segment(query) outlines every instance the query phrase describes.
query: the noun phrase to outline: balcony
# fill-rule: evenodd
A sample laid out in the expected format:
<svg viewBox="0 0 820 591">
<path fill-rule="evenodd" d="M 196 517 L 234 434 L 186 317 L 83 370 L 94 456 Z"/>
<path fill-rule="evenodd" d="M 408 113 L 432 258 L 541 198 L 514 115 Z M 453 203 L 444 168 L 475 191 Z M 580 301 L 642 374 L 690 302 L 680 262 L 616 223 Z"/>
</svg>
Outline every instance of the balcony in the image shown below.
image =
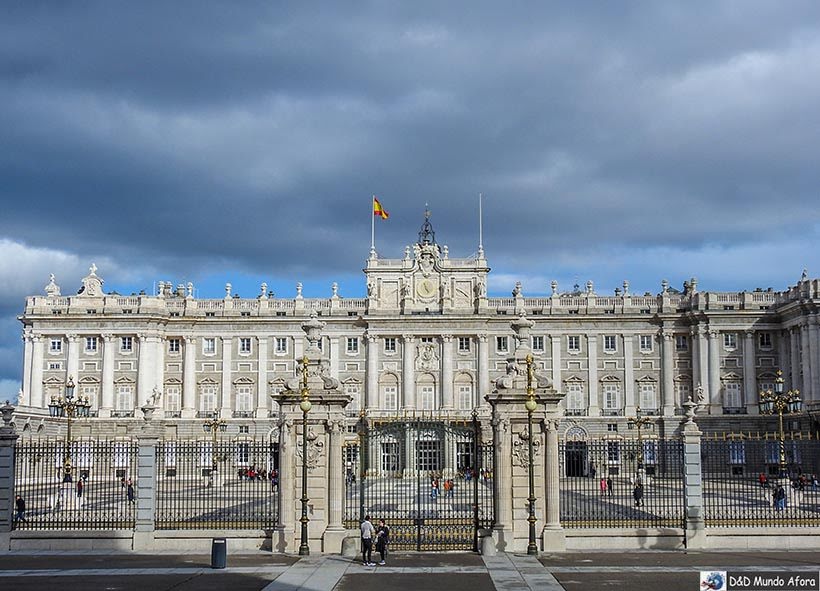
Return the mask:
<svg viewBox="0 0 820 591">
<path fill-rule="evenodd" d="M 125 418 L 134 417 L 135 411 L 133 410 L 115 410 L 110 414 L 114 418 Z"/>
<path fill-rule="evenodd" d="M 239 411 L 237 410 L 232 413 L 233 418 L 251 418 L 255 415 L 253 411 Z"/>
<path fill-rule="evenodd" d="M 601 416 L 623 416 L 623 409 L 603 409 L 601 414 L 603 415 Z"/>
<path fill-rule="evenodd" d="M 565 416 L 587 416 L 588 414 L 588 410 L 586 409 L 566 409 L 565 414 Z"/>
<path fill-rule="evenodd" d="M 744 407 L 723 407 L 723 414 L 728 415 L 747 414 L 748 410 Z"/>
</svg>

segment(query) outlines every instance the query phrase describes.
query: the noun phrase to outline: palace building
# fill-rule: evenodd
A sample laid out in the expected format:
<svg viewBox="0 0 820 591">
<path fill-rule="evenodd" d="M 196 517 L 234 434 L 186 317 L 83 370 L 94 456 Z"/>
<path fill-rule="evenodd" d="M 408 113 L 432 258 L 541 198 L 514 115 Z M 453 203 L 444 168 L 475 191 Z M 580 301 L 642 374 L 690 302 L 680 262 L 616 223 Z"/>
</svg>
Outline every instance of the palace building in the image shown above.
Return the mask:
<svg viewBox="0 0 820 591">
<path fill-rule="evenodd" d="M 565 292 L 553 281 L 550 295 L 528 298 L 518 283 L 508 298 L 487 297 L 489 263 L 482 249 L 472 258 L 455 258 L 438 242 L 427 218 L 414 245 L 406 247 L 402 259 L 381 258 L 372 249 L 364 270 L 367 297 L 341 298 L 334 283 L 330 298 L 303 298 L 300 283 L 293 299 L 274 298 L 263 283 L 256 298 L 235 297 L 228 283 L 223 299 L 195 299 L 193 286 L 160 282 L 155 294 L 125 296 L 106 292 L 93 264 L 76 295 L 63 295 L 53 275 L 43 295 L 29 296 L 20 318 L 25 343 L 23 380 L 15 422 L 24 435 L 55 434 L 58 424 L 48 419 L 51 397 L 62 395 L 69 376 L 76 384 L 76 394 L 90 400 L 91 417 L 75 423 L 79 435 L 121 436 L 142 423 L 140 408 L 150 400 L 158 401 L 167 437 L 190 438 L 201 436 L 203 420 L 218 413 L 233 433 L 264 437 L 271 435 L 278 410 L 274 397 L 294 375 L 305 350 L 304 322 L 314 313 L 324 324 L 320 345 L 329 362 L 329 372 L 353 400 L 347 409 L 351 433 L 361 411 L 373 417 L 428 415 L 469 419 L 474 410 L 486 418 L 491 410 L 485 398 L 494 388 L 517 344 L 511 322 L 524 315 L 532 323 L 529 343 L 537 368 L 564 394 L 562 438 L 598 437 L 625 430 L 630 416 L 651 416 L 660 435 L 675 433 L 682 419 L 682 404 L 692 397 L 701 403 L 699 424 L 706 432 L 773 430 L 777 418 L 759 416 L 758 392 L 773 389 L 780 369 L 786 390 L 799 390 L 806 410 L 788 425 L 794 431 L 811 426 L 810 413 L 820 401 L 820 341 L 818 329 L 820 281 L 803 276 L 797 284 L 779 291 L 757 289 L 731 293 L 703 291 L 693 277 L 679 292 L 663 280 L 659 294 L 633 294 L 627 282 L 611 296 L 596 293 L 592 282 Z"/>
</svg>

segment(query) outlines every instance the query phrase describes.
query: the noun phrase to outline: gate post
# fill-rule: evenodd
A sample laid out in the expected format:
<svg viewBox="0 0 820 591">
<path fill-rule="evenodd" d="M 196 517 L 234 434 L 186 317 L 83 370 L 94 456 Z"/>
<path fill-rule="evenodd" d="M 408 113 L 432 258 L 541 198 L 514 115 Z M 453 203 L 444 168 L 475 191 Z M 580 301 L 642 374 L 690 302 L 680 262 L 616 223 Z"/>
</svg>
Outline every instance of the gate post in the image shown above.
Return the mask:
<svg viewBox="0 0 820 591">
<path fill-rule="evenodd" d="M 138 440 L 135 491 L 135 529 L 133 539 L 133 550 L 152 550 L 154 545 L 156 521 L 157 481 L 156 453 L 162 425 L 152 419 L 156 409 L 154 405 L 149 404 L 142 407 L 143 415 L 145 422 L 137 436 Z"/>
<path fill-rule="evenodd" d="M 0 409 L 2 416 L 3 424 L 0 428 L 0 552 L 10 551 L 11 535 L 15 505 L 14 491 L 15 487 L 15 447 L 18 436 L 15 428 L 11 422 L 15 407 L 8 400 Z"/>
<path fill-rule="evenodd" d="M 706 536 L 704 515 L 702 465 L 701 454 L 701 432 L 694 421 L 695 411 L 698 405 L 689 399 L 684 405 L 687 420 L 683 422 L 682 436 L 683 442 L 684 494 L 686 548 L 691 549 L 701 549 L 706 547 Z"/>
<path fill-rule="evenodd" d="M 528 477 L 530 468 L 529 459 L 528 411 L 525 405 L 529 397 L 528 384 L 532 387 L 533 398 L 537 404 L 532 414 L 533 462 L 532 468 L 536 483 L 535 494 L 536 543 L 540 550 L 557 551 L 565 549 L 565 535 L 559 520 L 558 493 L 558 420 L 561 415 L 559 404 L 564 395 L 555 390 L 550 379 L 536 371 L 528 377 L 527 358 L 531 355 L 530 342 L 530 331 L 534 323 L 522 314 L 510 324 L 515 333 L 516 349 L 507 360 L 506 375 L 497 380 L 493 392 L 486 397 L 492 408 L 492 419 L 495 450 L 495 488 L 498 511 L 493 533 L 498 551 L 522 552 L 527 550 L 529 539 L 529 503 Z"/>
</svg>

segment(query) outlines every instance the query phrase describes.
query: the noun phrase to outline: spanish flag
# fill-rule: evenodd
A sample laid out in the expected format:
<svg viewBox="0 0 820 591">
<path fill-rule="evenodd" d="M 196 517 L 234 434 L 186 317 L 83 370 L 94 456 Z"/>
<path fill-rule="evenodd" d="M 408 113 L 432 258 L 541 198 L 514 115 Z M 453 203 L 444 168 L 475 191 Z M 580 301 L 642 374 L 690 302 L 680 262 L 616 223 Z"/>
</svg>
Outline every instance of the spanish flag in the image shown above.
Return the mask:
<svg viewBox="0 0 820 591">
<path fill-rule="evenodd" d="M 383 219 L 388 219 L 389 214 L 382 206 L 376 197 L 374 195 L 373 200 L 373 212 L 374 216 L 379 216 Z"/>
</svg>

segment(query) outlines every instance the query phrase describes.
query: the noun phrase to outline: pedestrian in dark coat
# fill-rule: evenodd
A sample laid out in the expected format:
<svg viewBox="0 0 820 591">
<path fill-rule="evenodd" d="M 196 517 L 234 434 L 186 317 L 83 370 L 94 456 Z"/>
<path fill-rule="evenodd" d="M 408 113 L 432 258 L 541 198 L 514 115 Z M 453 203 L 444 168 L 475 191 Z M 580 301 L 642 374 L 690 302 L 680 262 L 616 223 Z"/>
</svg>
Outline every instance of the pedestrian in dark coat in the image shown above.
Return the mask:
<svg viewBox="0 0 820 591">
<path fill-rule="evenodd" d="M 641 482 L 637 482 L 633 490 L 633 497 L 635 502 L 635 506 L 638 507 L 642 506 L 643 491 L 643 487 Z"/>
</svg>

